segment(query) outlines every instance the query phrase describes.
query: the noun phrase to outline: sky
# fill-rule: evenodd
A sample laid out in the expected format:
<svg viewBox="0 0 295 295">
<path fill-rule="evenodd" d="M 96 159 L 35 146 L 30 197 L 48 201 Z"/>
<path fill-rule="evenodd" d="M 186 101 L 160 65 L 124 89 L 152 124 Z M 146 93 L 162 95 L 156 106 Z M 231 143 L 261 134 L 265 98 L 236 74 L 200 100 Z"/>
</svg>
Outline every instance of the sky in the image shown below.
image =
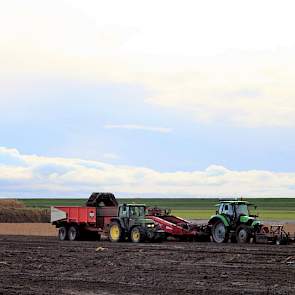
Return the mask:
<svg viewBox="0 0 295 295">
<path fill-rule="evenodd" d="M 87 197 L 93 191 L 110 191 L 121 197 L 295 197 L 295 96 L 294 79 L 295 75 L 294 2 L 290 1 L 197 1 L 161 1 L 37 0 L 0 0 L 0 197 Z"/>
</svg>

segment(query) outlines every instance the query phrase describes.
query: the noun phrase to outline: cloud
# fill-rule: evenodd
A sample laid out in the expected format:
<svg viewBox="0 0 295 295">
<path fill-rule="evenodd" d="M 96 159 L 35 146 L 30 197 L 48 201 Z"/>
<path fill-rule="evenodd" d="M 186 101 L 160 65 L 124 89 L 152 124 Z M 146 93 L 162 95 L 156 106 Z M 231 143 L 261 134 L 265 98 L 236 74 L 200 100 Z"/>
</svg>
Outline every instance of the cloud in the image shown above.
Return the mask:
<svg viewBox="0 0 295 295">
<path fill-rule="evenodd" d="M 157 127 L 149 126 L 134 124 L 108 124 L 104 126 L 104 128 L 109 129 L 119 129 L 138 130 L 155 132 L 164 133 L 168 133 L 172 132 L 172 129 L 163 127 Z"/>
<path fill-rule="evenodd" d="M 45 4 L 35 0 L 29 0 L 22 4 L 18 1 L 4 1 L 0 13 L 0 44 L 1 48 L 0 63 L 1 88 L 4 94 L 11 89 L 19 89 L 17 77 L 28 76 L 64 78 L 72 80 L 119 83 L 142 85 L 152 94 L 145 102 L 163 108 L 172 108 L 191 117 L 197 122 L 208 123 L 225 122 L 232 125 L 252 127 L 295 127 L 295 92 L 292 79 L 295 75 L 295 45 L 292 29 L 295 25 L 293 1 L 286 1 L 282 6 L 276 1 L 248 1 L 243 4 L 238 1 L 228 1 L 221 3 L 206 1 L 186 1 L 185 5 L 180 1 L 150 1 L 145 4 L 130 0 L 120 4 L 116 1 L 82 1 L 78 0 L 62 1 L 53 0 Z M 10 86 L 8 90 L 4 87 L 7 82 Z M 11 98 L 9 103 L 16 104 Z"/>
<path fill-rule="evenodd" d="M 95 161 L 84 160 L 72 158 L 56 158 L 22 154 L 14 149 L 0 147 L 1 158 L 0 167 L 0 196 L 5 197 L 69 197 L 87 196 L 93 191 L 113 191 L 117 196 L 184 197 L 217 197 L 228 196 L 263 197 L 294 197 L 295 173 L 280 173 L 260 170 L 236 171 L 217 165 L 212 165 L 203 171 L 185 172 L 187 171 L 162 172 L 143 167 L 116 165 Z M 16 164 L 12 157 L 16 157 L 21 160 Z"/>
</svg>

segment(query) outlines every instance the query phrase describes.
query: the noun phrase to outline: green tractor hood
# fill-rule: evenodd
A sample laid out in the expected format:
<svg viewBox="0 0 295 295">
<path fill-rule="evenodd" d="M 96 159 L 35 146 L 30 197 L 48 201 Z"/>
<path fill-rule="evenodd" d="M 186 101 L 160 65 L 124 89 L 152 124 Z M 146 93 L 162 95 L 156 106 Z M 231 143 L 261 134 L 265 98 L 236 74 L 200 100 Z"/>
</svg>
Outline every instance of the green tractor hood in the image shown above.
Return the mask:
<svg viewBox="0 0 295 295">
<path fill-rule="evenodd" d="M 251 227 L 255 227 L 253 226 L 257 225 L 261 224 L 261 222 L 253 217 L 247 216 L 240 216 L 240 222 L 242 223 L 246 223 L 250 225 Z"/>
</svg>

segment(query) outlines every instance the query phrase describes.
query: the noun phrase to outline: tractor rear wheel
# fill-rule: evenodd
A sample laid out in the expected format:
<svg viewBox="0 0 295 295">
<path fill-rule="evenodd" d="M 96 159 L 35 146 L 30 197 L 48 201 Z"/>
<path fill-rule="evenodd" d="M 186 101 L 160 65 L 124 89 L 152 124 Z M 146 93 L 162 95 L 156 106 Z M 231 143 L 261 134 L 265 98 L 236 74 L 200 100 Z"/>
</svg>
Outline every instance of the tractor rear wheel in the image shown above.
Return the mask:
<svg viewBox="0 0 295 295">
<path fill-rule="evenodd" d="M 71 225 L 68 231 L 68 239 L 71 241 L 78 240 L 80 236 L 80 232 L 78 227 L 73 225 L 72 227 Z"/>
<path fill-rule="evenodd" d="M 137 226 L 133 228 L 132 228 L 130 236 L 131 237 L 131 241 L 135 243 L 143 242 L 145 240 L 146 236 L 143 229 L 141 227 Z"/>
<path fill-rule="evenodd" d="M 212 237 L 214 242 L 219 243 L 224 243 L 228 242 L 229 236 L 226 227 L 223 222 L 219 221 L 215 223 L 212 228 Z"/>
<path fill-rule="evenodd" d="M 110 224 L 109 233 L 109 238 L 111 242 L 118 242 L 123 240 L 123 232 L 121 227 L 119 223 L 117 222 L 113 222 Z"/>
<path fill-rule="evenodd" d="M 64 226 L 63 226 L 59 228 L 58 233 L 58 237 L 60 241 L 68 240 L 67 239 L 67 228 Z"/>
<path fill-rule="evenodd" d="M 236 238 L 238 243 L 249 243 L 251 238 L 251 232 L 249 228 L 245 225 L 241 225 L 237 228 L 236 233 Z"/>
</svg>

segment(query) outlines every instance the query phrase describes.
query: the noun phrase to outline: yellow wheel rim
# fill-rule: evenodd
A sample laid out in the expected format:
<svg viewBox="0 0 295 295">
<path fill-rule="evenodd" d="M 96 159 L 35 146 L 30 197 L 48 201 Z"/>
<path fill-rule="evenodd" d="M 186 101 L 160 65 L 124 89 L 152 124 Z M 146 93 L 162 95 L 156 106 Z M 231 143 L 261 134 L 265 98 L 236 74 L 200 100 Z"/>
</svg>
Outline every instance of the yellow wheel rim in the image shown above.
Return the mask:
<svg viewBox="0 0 295 295">
<path fill-rule="evenodd" d="M 134 230 L 133 232 L 132 230 L 132 240 L 138 242 L 140 239 L 140 232 L 138 230 Z"/>
<path fill-rule="evenodd" d="M 118 240 L 120 236 L 120 230 L 118 225 L 112 225 L 111 229 L 110 230 L 110 235 L 113 241 L 114 240 Z"/>
</svg>

